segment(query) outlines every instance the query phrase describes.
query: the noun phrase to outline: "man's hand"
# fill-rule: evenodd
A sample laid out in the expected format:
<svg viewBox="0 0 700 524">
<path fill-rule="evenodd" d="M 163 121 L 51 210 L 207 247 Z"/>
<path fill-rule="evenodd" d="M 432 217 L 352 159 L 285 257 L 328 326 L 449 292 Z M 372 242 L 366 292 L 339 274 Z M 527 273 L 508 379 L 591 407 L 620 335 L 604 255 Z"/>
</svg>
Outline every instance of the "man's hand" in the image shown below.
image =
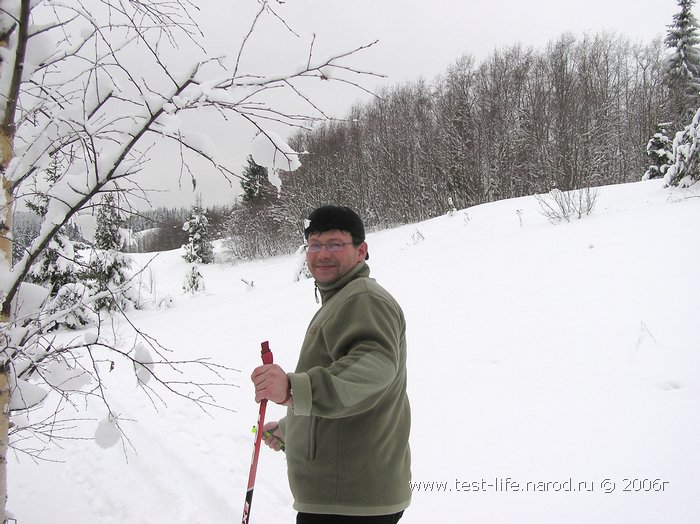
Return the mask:
<svg viewBox="0 0 700 524">
<path fill-rule="evenodd" d="M 255 398 L 256 402 L 266 399 L 279 404 L 285 405 L 290 402 L 291 396 L 291 387 L 287 375 L 281 367 L 275 364 L 258 366 L 252 373 L 251 378 L 255 387 Z"/>
<path fill-rule="evenodd" d="M 268 446 L 275 451 L 283 450 L 285 449 L 284 434 L 281 429 L 278 422 L 276 421 L 266 423 L 263 427 L 263 434 L 262 439 L 265 443 Z"/>
</svg>

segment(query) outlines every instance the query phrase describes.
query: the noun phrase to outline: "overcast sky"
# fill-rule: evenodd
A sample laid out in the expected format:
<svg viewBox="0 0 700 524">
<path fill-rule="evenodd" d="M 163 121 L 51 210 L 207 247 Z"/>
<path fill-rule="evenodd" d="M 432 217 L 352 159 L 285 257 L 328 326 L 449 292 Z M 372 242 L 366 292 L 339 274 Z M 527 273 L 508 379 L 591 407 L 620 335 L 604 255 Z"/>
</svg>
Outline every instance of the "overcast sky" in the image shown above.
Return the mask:
<svg viewBox="0 0 700 524">
<path fill-rule="evenodd" d="M 427 80 L 443 72 L 456 58 L 465 53 L 471 54 L 479 61 L 489 55 L 494 49 L 520 42 L 538 48 L 565 32 L 579 34 L 609 30 L 626 35 L 632 39 L 647 42 L 657 36 L 662 36 L 678 7 L 674 0 L 388 0 L 288 0 L 289 4 L 299 6 L 306 12 L 308 29 L 316 32 L 319 40 L 339 41 L 349 46 L 354 40 L 364 42 L 379 38 L 379 45 L 366 55 L 367 63 L 388 76 L 393 83 L 423 75 Z"/>
<path fill-rule="evenodd" d="M 421 77 L 429 81 L 443 72 L 463 54 L 471 54 L 478 64 L 496 49 L 519 43 L 538 49 L 567 31 L 579 36 L 587 32 L 613 31 L 643 44 L 663 35 L 679 8 L 675 0 L 470 0 L 287 0 L 275 9 L 300 36 L 292 38 L 282 33 L 280 22 L 272 19 L 261 25 L 262 30 L 250 44 L 249 64 L 267 63 L 270 70 L 296 66 L 304 61 L 312 33 L 316 34 L 315 49 L 321 56 L 349 50 L 376 40 L 378 44 L 354 58 L 352 64 L 388 77 L 383 80 L 367 77 L 363 85 L 370 88 L 396 84 Z M 247 1 L 201 0 L 203 24 L 212 53 L 230 52 L 242 38 L 256 9 L 256 2 Z M 336 116 L 343 117 L 352 104 L 367 97 L 359 91 L 336 90 L 327 82 L 320 82 L 306 92 Z M 199 180 L 198 191 L 202 192 L 205 205 L 229 203 L 233 200 L 233 190 L 218 181 Z M 170 187 L 170 193 L 154 198 L 154 204 L 189 206 L 195 198 L 190 186 L 185 185 L 182 190 Z M 242 131 L 231 144 L 234 169 L 239 172 L 249 151 L 250 138 Z"/>
</svg>

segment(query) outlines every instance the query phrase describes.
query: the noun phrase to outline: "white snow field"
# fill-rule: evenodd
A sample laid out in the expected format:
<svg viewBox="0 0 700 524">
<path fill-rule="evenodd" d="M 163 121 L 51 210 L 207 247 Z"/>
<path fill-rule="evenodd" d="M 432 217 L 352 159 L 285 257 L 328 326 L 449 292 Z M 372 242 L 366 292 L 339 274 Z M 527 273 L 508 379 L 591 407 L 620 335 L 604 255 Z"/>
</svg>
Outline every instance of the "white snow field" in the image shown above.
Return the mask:
<svg viewBox="0 0 700 524">
<path fill-rule="evenodd" d="M 371 274 L 402 303 L 408 322 L 410 396 L 412 404 L 413 500 L 401 523 L 581 524 L 659 523 L 692 524 L 700 521 L 700 188 L 666 190 L 658 180 L 600 188 L 594 214 L 569 223 L 551 224 L 541 215 L 535 197 L 498 201 L 420 223 L 368 234 Z M 131 316 L 136 325 L 172 351 L 172 359 L 207 357 L 241 371 L 234 375 L 237 388 L 221 389 L 216 401 L 236 412 L 213 410 L 209 414 L 153 385 L 168 405 L 148 399 L 129 366 L 118 362 L 106 378 L 105 392 L 131 443 L 110 446 L 105 434 L 93 437 L 107 410 L 88 400 L 86 414 L 66 406 L 63 414 L 88 419 L 75 424 L 74 434 L 88 439 L 63 441 L 36 463 L 23 455 L 10 453 L 8 506 L 19 524 L 188 523 L 240 523 L 258 410 L 248 375 L 260 361 L 260 343 L 268 339 L 277 363 L 291 371 L 308 322 L 316 308 L 312 281 L 293 282 L 298 259 L 292 256 L 235 265 L 217 264 L 201 267 L 207 291 L 185 296 L 180 289 L 187 267 L 178 250 L 160 254 L 151 264 L 159 295 L 173 295 L 172 308 L 136 311 Z M 264 448 L 261 453 L 250 522 L 258 524 L 294 523 L 283 455 Z M 269 406 L 268 421 L 282 415 L 282 407 Z M 109 332 L 118 336 L 129 331 L 123 322 Z M 142 264 L 152 255 L 137 255 Z"/>
</svg>

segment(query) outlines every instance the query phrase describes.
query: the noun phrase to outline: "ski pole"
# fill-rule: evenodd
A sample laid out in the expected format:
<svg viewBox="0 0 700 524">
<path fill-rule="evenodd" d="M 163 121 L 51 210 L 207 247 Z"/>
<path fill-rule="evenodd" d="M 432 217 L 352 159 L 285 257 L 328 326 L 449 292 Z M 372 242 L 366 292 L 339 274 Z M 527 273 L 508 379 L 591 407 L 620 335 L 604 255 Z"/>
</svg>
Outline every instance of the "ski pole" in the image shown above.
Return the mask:
<svg viewBox="0 0 700 524">
<path fill-rule="evenodd" d="M 261 441 L 263 434 L 262 428 L 264 423 L 264 419 L 267 403 L 267 399 L 260 400 L 258 422 L 255 437 L 254 447 L 251 465 L 249 475 L 246 495 L 243 512 L 242 524 L 248 524 L 250 516 L 251 507 L 259 454 Z M 269 348 L 269 341 L 261 342 L 261 355 L 263 364 L 273 364 L 273 355 Z"/>
</svg>

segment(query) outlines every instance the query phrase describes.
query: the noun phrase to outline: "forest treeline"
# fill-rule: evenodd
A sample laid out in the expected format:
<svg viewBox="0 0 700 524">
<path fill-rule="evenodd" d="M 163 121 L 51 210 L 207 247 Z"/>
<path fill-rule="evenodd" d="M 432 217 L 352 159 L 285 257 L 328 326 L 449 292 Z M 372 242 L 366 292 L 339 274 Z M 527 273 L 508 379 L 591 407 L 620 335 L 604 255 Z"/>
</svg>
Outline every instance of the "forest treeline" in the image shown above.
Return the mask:
<svg viewBox="0 0 700 524">
<path fill-rule="evenodd" d="M 183 229 L 184 223 L 190 218 L 192 210 L 183 207 L 179 208 L 160 207 L 137 212 L 127 212 L 123 209 L 119 210 L 120 214 L 127 215 L 123 224 L 124 229 L 131 233 L 126 235 L 127 239 L 121 249 L 125 252 L 148 252 L 165 251 L 179 248 L 188 242 L 188 232 Z M 16 211 L 14 217 L 13 260 L 20 260 L 24 250 L 38 234 L 41 223 L 39 215 L 28 211 Z M 227 235 L 228 229 L 227 222 L 232 214 L 232 206 L 221 205 L 208 208 L 207 213 L 209 220 L 209 233 L 212 238 L 221 238 Z M 84 242 L 83 233 L 77 225 L 72 223 L 63 230 L 68 239 L 75 242 Z"/>
<path fill-rule="evenodd" d="M 269 198 L 266 206 L 249 206 L 245 228 L 255 230 L 255 238 L 266 235 L 279 240 L 278 253 L 297 246 L 303 219 L 315 205 L 338 202 L 356 208 L 371 229 L 423 220 L 445 213 L 453 205 L 460 208 L 501 199 L 546 192 L 554 188 L 563 190 L 640 180 L 649 162 L 645 149 L 658 124 L 668 116 L 663 113 L 667 96 L 662 71 L 664 47 L 660 40 L 642 46 L 616 34 L 604 33 L 579 38 L 566 34 L 539 51 L 518 45 L 497 51 L 479 65 L 468 54 L 459 59 L 443 74 L 430 83 L 422 79 L 386 89 L 369 103 L 355 105 L 344 120 L 329 121 L 309 132 L 298 132 L 289 143 L 298 151 L 310 152 L 302 157 L 302 167 L 290 174 L 282 174 L 283 186 L 280 198 Z"/>
<path fill-rule="evenodd" d="M 670 118 L 665 112 L 668 93 L 663 81 L 664 46 L 660 39 L 647 44 L 635 43 L 618 34 L 602 33 L 578 37 L 566 34 L 539 50 L 519 45 L 497 50 L 479 64 L 468 54 L 455 61 L 445 73 L 430 81 L 422 79 L 389 87 L 368 102 L 354 105 L 344 119 L 329 120 L 310 131 L 298 131 L 288 140 L 296 151 L 304 151 L 301 168 L 292 173 L 282 173 L 283 186 L 280 195 L 265 181 L 256 181 L 240 205 L 207 209 L 213 237 L 228 239 L 226 243 L 234 259 L 291 253 L 302 241 L 303 220 L 315 206 L 332 203 L 351 206 L 359 212 L 369 229 L 394 226 L 435 217 L 455 208 L 459 209 L 486 202 L 546 192 L 554 188 L 565 190 L 640 180 L 649 163 L 645 147 L 659 124 Z M 188 240 L 182 226 L 190 210 L 159 209 L 131 218 L 128 226 L 135 231 L 156 228 L 140 238 L 139 252 L 178 248 Z M 248 184 L 249 167 L 245 169 L 243 185 Z"/>
</svg>

